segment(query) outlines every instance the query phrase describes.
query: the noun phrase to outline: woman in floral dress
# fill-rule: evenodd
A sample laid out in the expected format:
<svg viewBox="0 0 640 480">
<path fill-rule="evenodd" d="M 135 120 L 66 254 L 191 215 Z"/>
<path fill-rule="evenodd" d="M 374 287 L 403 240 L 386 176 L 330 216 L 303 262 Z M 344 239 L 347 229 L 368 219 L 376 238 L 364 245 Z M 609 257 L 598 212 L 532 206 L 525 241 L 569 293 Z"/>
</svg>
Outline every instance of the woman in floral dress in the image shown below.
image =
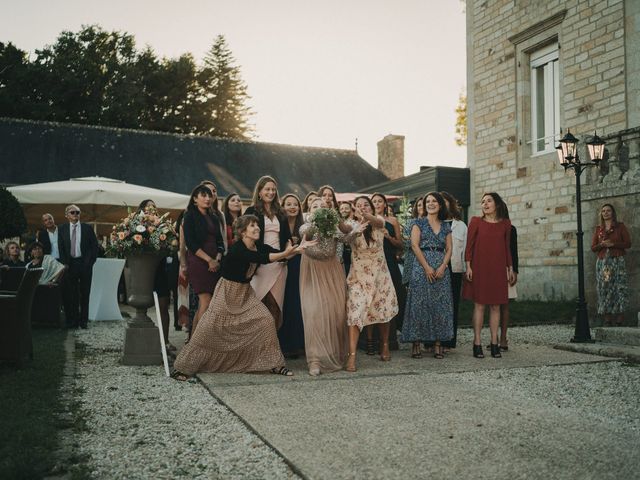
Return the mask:
<svg viewBox="0 0 640 480">
<path fill-rule="evenodd" d="M 424 197 L 424 206 L 427 216 L 416 219 L 411 232 L 411 245 L 415 258 L 412 268 L 401 339 L 404 343 L 413 342 L 412 358 L 421 358 L 420 346 L 421 342 L 434 342 L 434 357 L 438 359 L 444 358 L 440 342 L 450 340 L 453 336 L 453 305 L 450 272 L 448 266 L 452 251 L 451 224 L 445 221 L 448 215 L 444 198 L 438 192 L 431 192 Z"/>
<path fill-rule="evenodd" d="M 347 323 L 349 327 L 349 350 L 346 371 L 356 372 L 356 352 L 359 334 L 366 325 L 379 324 L 381 346 L 380 350 L 381 360 L 390 361 L 389 346 L 389 322 L 398 312 L 398 302 L 386 261 L 383 248 L 384 234 L 384 219 L 373 214 L 374 209 L 371 200 L 366 196 L 360 196 L 355 200 L 356 220 L 369 223 L 362 232 L 357 234 L 352 242 L 352 264 L 347 280 Z"/>
</svg>

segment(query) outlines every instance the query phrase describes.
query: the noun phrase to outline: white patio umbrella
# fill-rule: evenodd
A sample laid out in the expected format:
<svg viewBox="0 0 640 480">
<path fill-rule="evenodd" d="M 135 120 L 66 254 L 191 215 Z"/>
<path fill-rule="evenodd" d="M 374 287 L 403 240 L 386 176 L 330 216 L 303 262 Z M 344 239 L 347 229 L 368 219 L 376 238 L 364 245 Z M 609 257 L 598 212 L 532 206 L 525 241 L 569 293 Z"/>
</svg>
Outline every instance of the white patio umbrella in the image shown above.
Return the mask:
<svg viewBox="0 0 640 480">
<path fill-rule="evenodd" d="M 10 187 L 8 189 L 18 200 L 23 207 L 30 228 L 42 228 L 41 216 L 45 213 L 51 213 L 59 224 L 64 222 L 64 209 L 66 205 L 75 204 L 82 210 L 81 221 L 94 224 L 98 227 L 102 225 L 110 225 L 116 223 L 127 215 L 129 209 L 135 209 L 142 200 L 151 199 L 155 202 L 160 212 L 171 211 L 173 220 L 187 206 L 190 196 L 127 183 L 121 180 L 95 176 L 93 177 L 73 178 L 67 181 L 51 182 Z M 107 229 L 101 229 L 103 234 L 107 233 Z"/>
</svg>

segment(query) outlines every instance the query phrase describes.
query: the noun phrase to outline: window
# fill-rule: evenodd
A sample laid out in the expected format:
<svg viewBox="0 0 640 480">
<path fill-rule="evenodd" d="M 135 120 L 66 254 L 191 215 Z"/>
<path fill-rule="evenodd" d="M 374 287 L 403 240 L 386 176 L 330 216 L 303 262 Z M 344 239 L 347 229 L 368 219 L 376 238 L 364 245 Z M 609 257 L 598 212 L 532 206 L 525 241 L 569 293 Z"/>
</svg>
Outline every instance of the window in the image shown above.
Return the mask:
<svg viewBox="0 0 640 480">
<path fill-rule="evenodd" d="M 530 54 L 531 80 L 531 135 L 532 153 L 545 153 L 554 151 L 555 147 L 554 141 L 559 133 L 560 118 L 558 44 L 554 43 L 541 49 L 534 51 Z"/>
</svg>

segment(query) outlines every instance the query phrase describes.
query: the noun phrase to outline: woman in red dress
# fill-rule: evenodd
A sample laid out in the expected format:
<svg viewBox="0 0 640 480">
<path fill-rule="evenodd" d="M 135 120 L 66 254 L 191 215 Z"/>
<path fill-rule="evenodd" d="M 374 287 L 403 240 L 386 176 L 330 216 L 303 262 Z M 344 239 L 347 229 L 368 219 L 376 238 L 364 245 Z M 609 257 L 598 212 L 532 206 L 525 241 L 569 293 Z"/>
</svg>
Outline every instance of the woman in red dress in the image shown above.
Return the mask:
<svg viewBox="0 0 640 480">
<path fill-rule="evenodd" d="M 231 247 L 235 241 L 234 238 L 233 225 L 234 221 L 242 215 L 242 203 L 240 197 L 237 193 L 233 192 L 226 197 L 223 203 L 223 214 L 225 219 L 226 227 L 227 248 Z"/>
<path fill-rule="evenodd" d="M 510 250 L 510 239 L 511 225 L 506 212 L 506 204 L 496 192 L 484 193 L 481 201 L 482 217 L 472 217 L 468 229 L 467 243 L 465 253 L 466 271 L 462 297 L 474 302 L 473 321 L 474 335 L 473 354 L 475 358 L 484 358 L 481 341 L 481 333 L 486 305 L 490 306 L 489 324 L 491 337 L 491 355 L 495 358 L 501 358 L 497 335 L 500 321 L 500 305 L 508 303 L 508 283 L 513 276 L 512 262 Z"/>
</svg>

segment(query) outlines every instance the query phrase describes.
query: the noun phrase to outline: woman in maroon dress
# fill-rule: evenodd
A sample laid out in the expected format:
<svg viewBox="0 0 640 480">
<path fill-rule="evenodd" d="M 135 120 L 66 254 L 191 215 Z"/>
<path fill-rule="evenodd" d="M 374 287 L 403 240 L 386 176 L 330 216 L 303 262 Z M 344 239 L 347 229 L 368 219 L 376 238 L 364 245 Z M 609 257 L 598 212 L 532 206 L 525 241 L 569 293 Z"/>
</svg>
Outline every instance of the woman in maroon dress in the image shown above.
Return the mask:
<svg viewBox="0 0 640 480">
<path fill-rule="evenodd" d="M 187 275 L 193 290 L 198 296 L 198 310 L 194 318 L 191 336 L 195 331 L 198 321 L 207 309 L 211 300 L 214 289 L 219 278 L 220 261 L 225 250 L 221 233 L 220 222 L 217 216 L 210 212 L 213 197 L 210 188 L 201 184 L 196 187 L 192 192 L 183 223 L 184 238 L 187 249 L 186 261 L 187 265 Z"/>
<path fill-rule="evenodd" d="M 468 228 L 467 243 L 465 253 L 466 271 L 462 297 L 474 302 L 473 321 L 474 335 L 473 354 L 475 358 L 484 358 L 481 341 L 481 331 L 483 326 L 485 306 L 490 305 L 490 316 L 489 323 L 491 338 L 491 355 L 495 358 L 501 358 L 497 335 L 500 321 L 500 305 L 508 303 L 508 282 L 513 276 L 512 262 L 510 250 L 510 239 L 511 225 L 506 213 L 506 204 L 497 193 L 484 193 L 481 201 L 482 217 L 472 217 Z"/>
</svg>

